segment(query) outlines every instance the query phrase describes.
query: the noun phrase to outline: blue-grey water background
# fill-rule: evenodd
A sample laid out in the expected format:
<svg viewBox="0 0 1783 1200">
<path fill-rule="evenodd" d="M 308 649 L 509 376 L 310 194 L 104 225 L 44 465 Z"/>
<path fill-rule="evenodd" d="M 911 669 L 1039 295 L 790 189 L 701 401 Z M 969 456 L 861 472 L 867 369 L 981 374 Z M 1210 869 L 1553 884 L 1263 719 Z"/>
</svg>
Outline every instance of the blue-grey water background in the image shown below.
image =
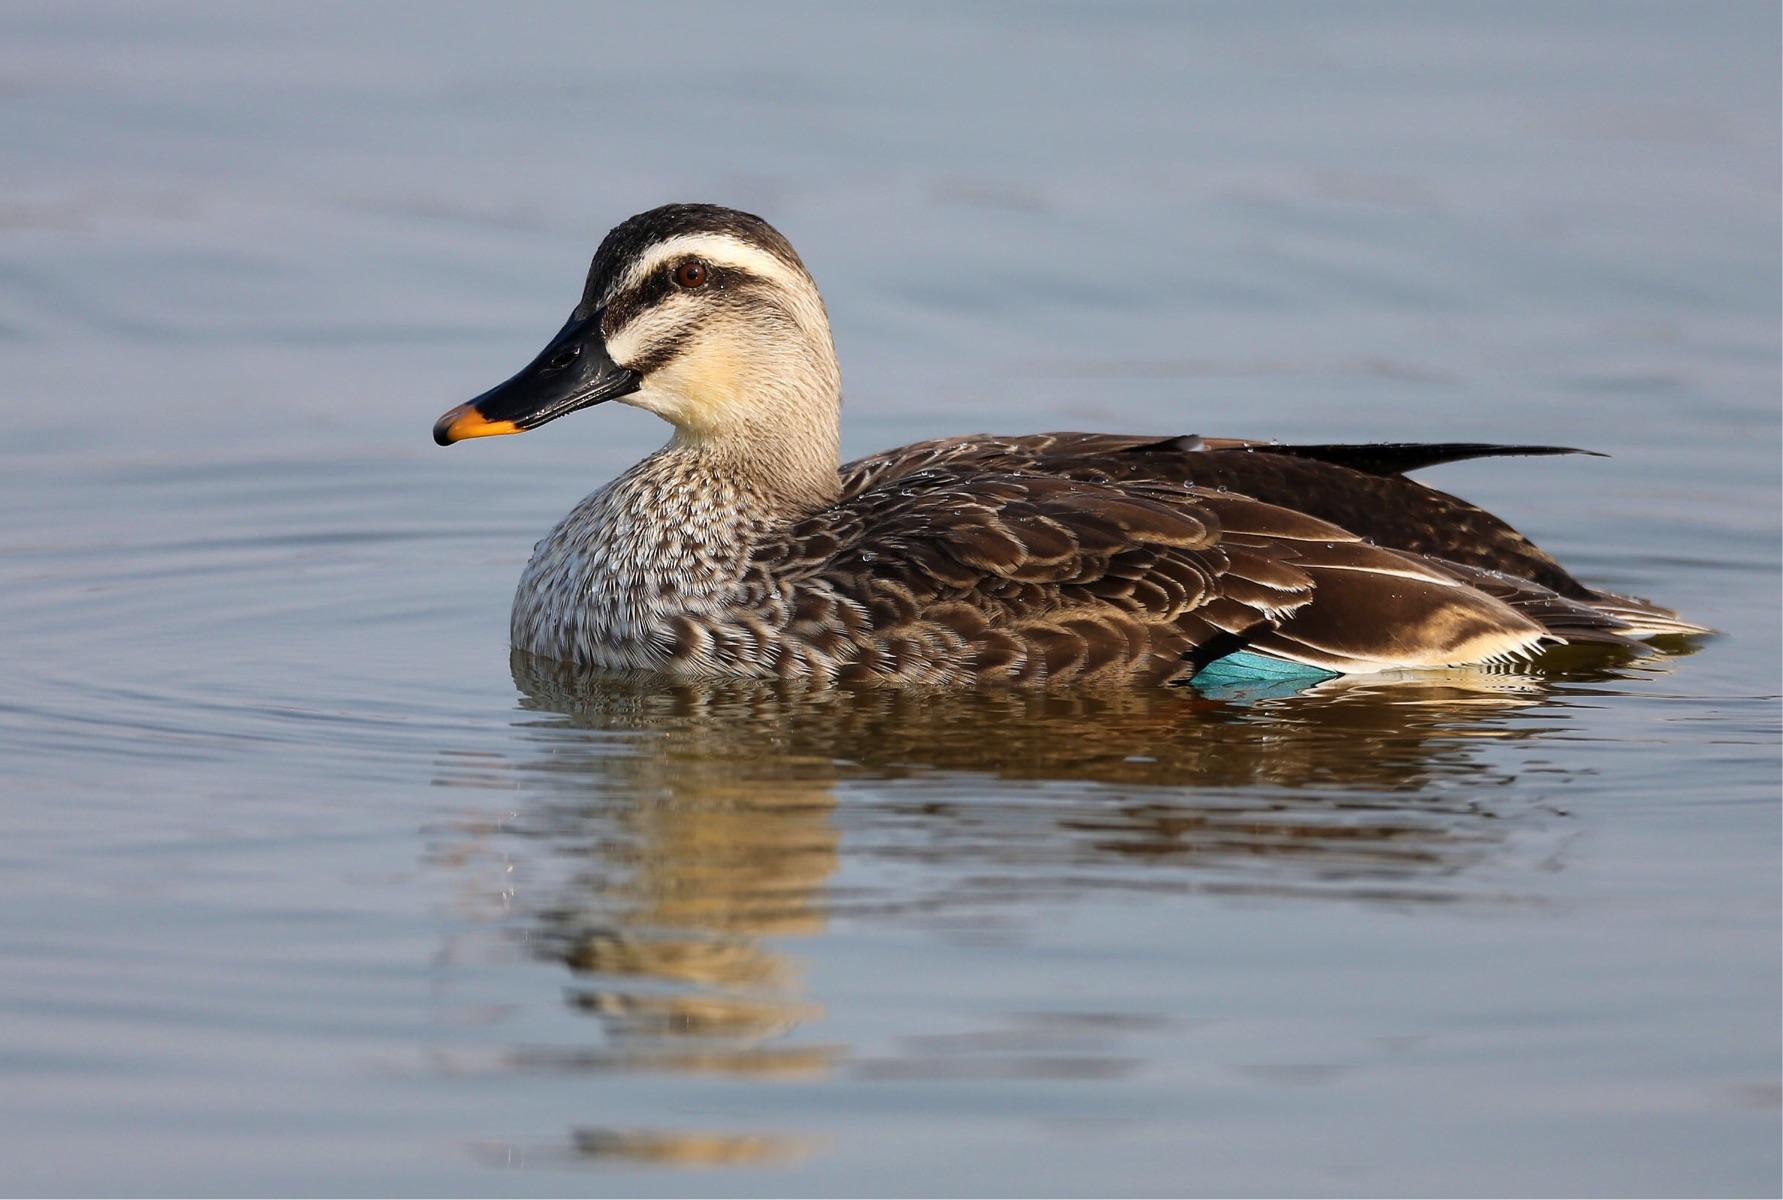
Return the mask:
<svg viewBox="0 0 1783 1200">
<path fill-rule="evenodd" d="M 55 2 L 0 8 L 0 510 L 0 1190 L 10 1193 L 1776 1194 L 1779 1184 L 1779 309 L 1778 12 L 1772 3 L 1037 5 L 102 5 Z M 686 198 L 761 211 L 792 237 L 827 292 L 846 375 L 849 453 L 946 433 L 1076 428 L 1331 440 L 1523 440 L 1594 447 L 1612 458 L 1463 463 L 1427 477 L 1505 514 L 1593 583 L 1656 597 L 1724 632 L 1691 655 L 1212 704 L 1191 695 L 797 699 L 735 689 L 626 690 L 509 663 L 505 609 L 530 544 L 573 502 L 665 438 L 651 417 L 610 405 L 528 436 L 436 449 L 433 417 L 523 364 L 564 318 L 599 235 L 636 209 Z"/>
</svg>

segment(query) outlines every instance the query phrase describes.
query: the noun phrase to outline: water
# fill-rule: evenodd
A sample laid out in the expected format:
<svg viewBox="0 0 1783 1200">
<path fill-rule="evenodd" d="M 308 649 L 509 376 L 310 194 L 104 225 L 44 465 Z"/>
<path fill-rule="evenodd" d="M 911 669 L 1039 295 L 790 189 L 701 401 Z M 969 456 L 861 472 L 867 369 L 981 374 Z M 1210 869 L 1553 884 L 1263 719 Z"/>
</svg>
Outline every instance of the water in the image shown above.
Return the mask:
<svg viewBox="0 0 1783 1200">
<path fill-rule="evenodd" d="M 0 876 L 0 1143 L 13 1193 L 1775 1194 L 1778 1188 L 1778 28 L 1773 6 L 1176 6 L 749 10 L 718 6 L 111 7 L 52 3 L 0 13 L 0 356 L 8 437 L 0 452 L 0 772 L 7 820 Z M 1447 676 L 1221 703 L 1189 695 L 896 697 L 621 687 L 508 657 L 505 608 L 528 547 L 579 496 L 661 442 L 659 424 L 613 405 L 523 437 L 437 450 L 432 419 L 523 363 L 563 319 L 598 235 L 637 208 L 697 197 L 764 211 L 794 239 L 827 289 L 848 381 L 851 454 L 949 432 L 1092 428 L 1293 438 L 1522 440 L 1587 445 L 1614 458 L 1457 464 L 1430 478 L 1506 514 L 1593 583 L 1653 596 L 1724 632 L 1692 654 L 1640 663 L 1558 659 L 1523 677 Z"/>
</svg>

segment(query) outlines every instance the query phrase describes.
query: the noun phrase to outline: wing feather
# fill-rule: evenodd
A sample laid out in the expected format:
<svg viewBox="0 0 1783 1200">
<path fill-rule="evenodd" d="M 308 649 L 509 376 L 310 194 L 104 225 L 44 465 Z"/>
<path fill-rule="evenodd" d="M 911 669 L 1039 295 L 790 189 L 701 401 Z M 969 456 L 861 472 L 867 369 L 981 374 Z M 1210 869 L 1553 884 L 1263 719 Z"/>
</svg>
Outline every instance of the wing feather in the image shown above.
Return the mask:
<svg viewBox="0 0 1783 1200">
<path fill-rule="evenodd" d="M 1345 541 L 1363 539 L 1393 549 L 1530 582 L 1561 597 L 1586 604 L 1623 623 L 1626 636 L 1693 635 L 1709 631 L 1647 600 L 1592 589 L 1579 582 L 1545 551 L 1500 518 L 1464 500 L 1404 477 L 1405 472 L 1470 458 L 1594 453 L 1566 447 L 1483 443 L 1274 444 L 1245 439 L 1061 432 L 1012 437 L 984 435 L 928 441 L 852 463 L 842 469 L 844 495 L 940 466 L 1042 474 L 1143 489 L 1156 482 L 1223 489 L 1337 528 Z M 1271 531 L 1278 537 L 1294 537 L 1294 529 L 1283 521 Z"/>
<path fill-rule="evenodd" d="M 977 461 L 937 465 L 925 450 L 922 469 L 865 489 L 813 518 L 771 557 L 792 580 L 794 611 L 807 618 L 841 610 L 806 599 L 804 591 L 853 598 L 866 615 L 837 676 L 916 678 L 942 645 L 955 648 L 957 663 L 981 679 L 1025 683 L 1142 676 L 1181 680 L 1194 674 L 1207 647 L 1251 645 L 1265 653 L 1345 672 L 1446 665 L 1527 653 L 1551 637 L 1540 623 L 1504 600 L 1471 585 L 1464 572 L 1368 543 L 1330 521 L 1245 496 L 1156 479 L 1129 483 L 982 468 Z M 806 619 L 793 628 L 815 647 L 836 648 L 836 622 Z"/>
</svg>

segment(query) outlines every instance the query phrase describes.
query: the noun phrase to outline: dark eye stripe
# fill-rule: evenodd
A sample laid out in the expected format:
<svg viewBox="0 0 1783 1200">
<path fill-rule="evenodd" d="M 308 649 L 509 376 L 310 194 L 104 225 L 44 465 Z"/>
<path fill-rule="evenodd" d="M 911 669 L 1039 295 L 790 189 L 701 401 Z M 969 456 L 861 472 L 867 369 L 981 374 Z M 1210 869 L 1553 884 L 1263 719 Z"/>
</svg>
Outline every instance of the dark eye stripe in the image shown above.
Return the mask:
<svg viewBox="0 0 1783 1200">
<path fill-rule="evenodd" d="M 630 369 L 646 376 L 677 356 L 693 335 L 695 329 L 691 326 L 684 326 L 653 347 L 639 360 L 627 365 Z"/>
<path fill-rule="evenodd" d="M 641 313 L 659 303 L 668 295 L 688 291 L 674 283 L 674 273 L 679 265 L 678 261 L 664 264 L 631 289 L 614 296 L 607 303 L 602 324 L 603 335 L 610 337 L 628 324 Z M 759 277 L 739 268 L 708 264 L 706 279 L 699 291 L 704 294 L 741 290 L 763 282 Z"/>
<path fill-rule="evenodd" d="M 632 287 L 609 298 L 601 318 L 602 335 L 610 339 L 673 295 L 699 295 L 701 308 L 688 310 L 675 327 L 659 335 L 657 343 L 641 348 L 640 357 L 623 365 L 646 376 L 680 355 L 716 306 L 747 311 L 754 321 L 787 321 L 778 289 L 771 282 L 744 269 L 707 262 L 706 280 L 696 291 L 677 285 L 674 274 L 687 260 L 679 259 L 664 263 Z"/>
<path fill-rule="evenodd" d="M 604 335 L 610 336 L 631 322 L 639 313 L 657 304 L 669 293 L 676 290 L 668 274 L 660 271 L 652 274 L 635 287 L 612 297 L 607 304 L 603 328 Z"/>
</svg>

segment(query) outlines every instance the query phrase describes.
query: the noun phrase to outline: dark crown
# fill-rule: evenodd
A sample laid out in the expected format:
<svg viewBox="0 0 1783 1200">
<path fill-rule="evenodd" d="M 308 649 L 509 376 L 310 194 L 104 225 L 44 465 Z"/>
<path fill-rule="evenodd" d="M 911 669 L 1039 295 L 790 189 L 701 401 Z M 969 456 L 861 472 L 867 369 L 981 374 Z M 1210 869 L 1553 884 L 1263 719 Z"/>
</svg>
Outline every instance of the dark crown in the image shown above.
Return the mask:
<svg viewBox="0 0 1783 1200">
<path fill-rule="evenodd" d="M 727 235 L 771 253 L 791 267 L 803 272 L 806 268 L 789 242 L 775 229 L 759 216 L 716 205 L 704 204 L 670 204 L 629 217 L 608 233 L 595 253 L 588 275 L 585 303 L 595 301 L 611 278 L 655 244 L 690 234 L 707 233 Z"/>
</svg>

